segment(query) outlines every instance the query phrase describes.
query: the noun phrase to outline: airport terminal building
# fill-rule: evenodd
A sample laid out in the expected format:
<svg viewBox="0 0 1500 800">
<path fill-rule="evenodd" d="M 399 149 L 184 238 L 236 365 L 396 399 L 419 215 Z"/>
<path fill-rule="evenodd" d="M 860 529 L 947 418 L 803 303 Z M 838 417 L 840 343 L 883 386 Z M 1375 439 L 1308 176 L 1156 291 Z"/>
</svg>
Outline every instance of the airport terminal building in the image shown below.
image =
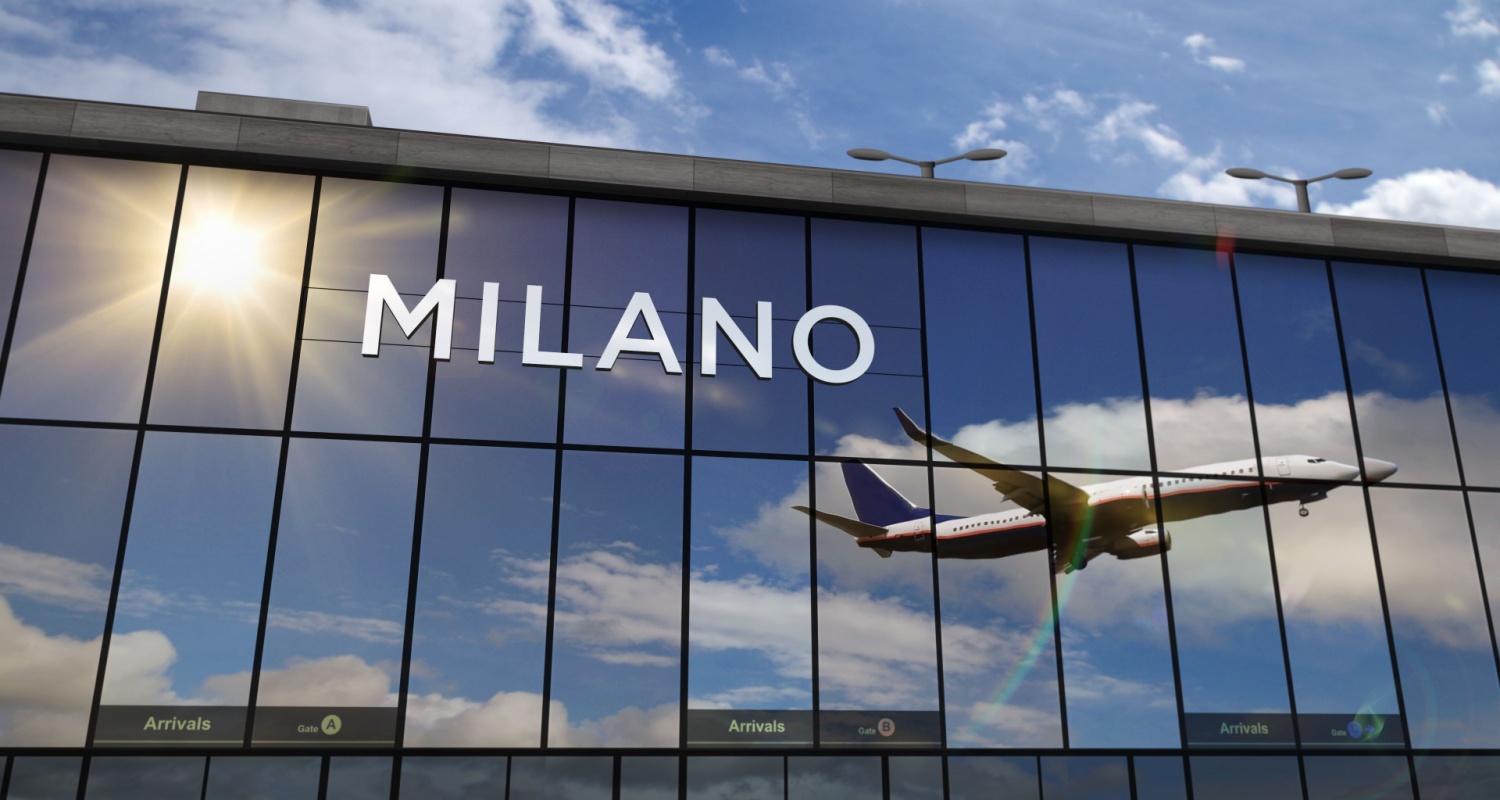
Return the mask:
<svg viewBox="0 0 1500 800">
<path fill-rule="evenodd" d="M 0 94 L 0 800 L 301 798 L 1082 800 L 1500 797 L 1500 485 L 1500 232 L 377 128 L 364 108 L 202 93 L 194 111 Z"/>
</svg>

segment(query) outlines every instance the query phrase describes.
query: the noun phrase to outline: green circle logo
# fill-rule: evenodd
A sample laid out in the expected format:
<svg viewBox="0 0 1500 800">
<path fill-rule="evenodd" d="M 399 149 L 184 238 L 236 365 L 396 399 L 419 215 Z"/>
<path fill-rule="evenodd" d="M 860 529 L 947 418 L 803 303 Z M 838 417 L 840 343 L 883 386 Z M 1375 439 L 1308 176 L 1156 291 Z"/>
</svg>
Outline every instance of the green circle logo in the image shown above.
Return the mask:
<svg viewBox="0 0 1500 800">
<path fill-rule="evenodd" d="M 332 736 L 340 732 L 342 728 L 342 722 L 339 716 L 331 714 L 323 719 L 321 725 L 322 732 L 326 735 Z"/>
</svg>

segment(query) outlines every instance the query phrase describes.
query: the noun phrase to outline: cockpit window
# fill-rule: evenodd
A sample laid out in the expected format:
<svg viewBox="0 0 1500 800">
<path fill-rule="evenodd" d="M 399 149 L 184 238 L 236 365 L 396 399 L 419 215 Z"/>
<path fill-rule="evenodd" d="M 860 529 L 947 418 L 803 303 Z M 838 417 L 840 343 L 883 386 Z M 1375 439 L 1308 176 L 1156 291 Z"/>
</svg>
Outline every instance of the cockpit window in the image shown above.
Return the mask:
<svg viewBox="0 0 1500 800">
<path fill-rule="evenodd" d="M 1307 463 L 1322 463 L 1326 462 L 1326 458 L 1309 458 Z"/>
</svg>

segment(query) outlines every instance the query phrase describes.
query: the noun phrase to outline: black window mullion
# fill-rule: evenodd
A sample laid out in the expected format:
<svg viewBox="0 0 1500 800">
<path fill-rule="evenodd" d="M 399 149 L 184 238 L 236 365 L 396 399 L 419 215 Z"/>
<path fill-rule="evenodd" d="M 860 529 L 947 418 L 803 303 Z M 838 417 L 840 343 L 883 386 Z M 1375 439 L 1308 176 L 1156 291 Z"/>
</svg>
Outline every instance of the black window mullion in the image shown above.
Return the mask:
<svg viewBox="0 0 1500 800">
<path fill-rule="evenodd" d="M 100 652 L 85 741 L 86 745 L 92 745 L 95 735 L 119 593 L 123 575 L 123 566 L 141 464 L 155 370 L 159 351 L 175 253 L 188 175 L 188 167 L 183 165 L 180 172 L 153 332 L 136 432 L 136 438 L 130 471 L 105 619 L 100 641 Z M 85 760 L 84 773 L 86 778 L 89 764 Z"/>
<path fill-rule="evenodd" d="M 813 748 L 821 747 L 821 712 L 819 638 L 817 530 L 815 517 L 808 514 L 810 627 L 812 714 Z M 815 410 L 815 381 L 810 377 L 805 377 L 807 396 L 807 451 L 809 503 L 814 510 L 818 509 Z M 812 217 L 804 217 L 804 259 L 805 293 L 804 312 L 812 308 L 814 288 L 813 273 Z"/>
<path fill-rule="evenodd" d="M 1334 277 L 1331 262 L 1325 261 L 1324 265 L 1329 289 L 1333 319 L 1338 346 L 1356 456 L 1360 472 L 1360 488 L 1363 496 L 1385 632 L 1387 639 L 1394 689 L 1402 724 L 1403 740 L 1407 747 L 1411 746 L 1410 725 L 1407 715 L 1388 597 L 1385 583 L 1368 478 L 1365 473 L 1364 457 L 1348 362 Z M 1299 756 L 1299 769 L 1302 763 Z"/>
<path fill-rule="evenodd" d="M 31 251 L 38 219 L 43 190 L 51 154 L 43 152 L 41 159 L 29 217 L 11 300 L 10 308 L 6 310 L 7 315 L 3 338 L 0 342 L 0 390 L 3 390 L 6 369 L 15 329 Z"/>
<path fill-rule="evenodd" d="M 1153 504 L 1156 523 L 1160 533 L 1165 531 L 1161 500 L 1159 469 L 1155 440 L 1146 350 L 1140 308 L 1139 290 L 1133 245 L 1126 245 L 1130 277 L 1132 309 L 1134 315 L 1138 357 L 1142 387 L 1143 409 L 1148 449 L 1148 461 L 1152 473 L 1151 484 L 1156 500 Z M 1186 720 L 1171 587 L 1168 548 L 1164 547 L 1159 553 L 1168 638 L 1179 724 L 1179 741 L 1186 747 Z M 1163 532 L 1163 545 L 1167 542 Z"/>
<path fill-rule="evenodd" d="M 691 563 L 693 448 L 693 419 L 694 397 L 693 386 L 695 357 L 693 329 L 694 325 L 695 291 L 696 207 L 688 207 L 687 257 L 687 286 L 688 330 L 685 337 L 684 444 L 683 456 L 682 522 L 681 593 L 679 648 L 680 659 L 679 714 L 679 728 L 678 747 L 685 747 L 688 743 L 689 647 Z"/>
<path fill-rule="evenodd" d="M 1420 270 L 1425 301 L 1436 359 L 1439 380 L 1443 395 L 1453 445 L 1459 483 L 1467 488 L 1467 482 L 1451 399 L 1442 357 L 1441 346 L 1429 289 L 1426 268 Z M 1500 680 L 1500 643 L 1497 638 L 1472 508 L 1468 491 L 1462 491 L 1463 502 L 1471 539 L 1482 602 L 1490 635 L 1492 652 L 1495 661 L 1497 680 Z"/>
<path fill-rule="evenodd" d="M 1279 582 L 1279 573 L 1269 508 L 1270 504 L 1265 482 L 1264 468 L 1244 322 L 1238 284 L 1234 253 L 1227 253 L 1230 279 L 1246 390 L 1246 402 L 1248 407 L 1262 512 L 1275 607 L 1285 672 L 1286 688 L 1295 746 L 1300 748 L 1301 740 L 1289 643 Z M 1191 800 L 1191 785 L 1189 781 L 1189 796 Z"/>
<path fill-rule="evenodd" d="M 1034 287 L 1029 235 L 1023 238 L 1028 313 L 1031 335 L 1031 355 L 1035 398 L 1038 444 L 1038 456 L 1042 473 L 1042 507 L 1045 515 L 1050 518 L 1050 486 L 1045 436 L 1044 416 L 1045 412 L 1040 373 L 1040 360 L 1036 321 Z M 1049 518 L 1046 530 L 1049 552 L 1048 566 L 1049 576 L 1050 610 L 1055 657 L 1061 742 L 1064 749 L 1070 746 L 1060 615 L 1061 608 L 1057 588 L 1057 560 L 1061 557 L 1052 524 Z M 1040 791 L 1040 765 L 1038 761 L 1038 778 Z"/>
<path fill-rule="evenodd" d="M 934 512 L 929 510 L 929 526 L 932 543 L 930 557 L 933 599 L 933 613 L 939 713 L 939 742 L 942 749 L 947 747 L 947 733 L 945 679 L 943 647 L 937 520 Z M 931 416 L 931 393 L 929 372 L 925 283 L 922 226 L 915 228 L 917 260 L 917 300 L 919 315 L 919 344 L 921 360 L 924 430 L 930 431 L 934 428 Z M 931 436 L 927 436 L 924 444 L 928 502 L 929 508 L 937 507 Z"/>
<path fill-rule="evenodd" d="M 408 591 L 404 622 L 404 632 L 398 689 L 397 719 L 394 744 L 399 750 L 404 744 L 404 736 L 407 714 L 421 550 L 425 511 L 425 499 L 431 443 L 432 421 L 437 368 L 436 347 L 437 330 L 434 325 L 433 339 L 429 353 L 425 388 L 422 431 L 413 522 Z M 436 279 L 441 281 L 445 276 L 452 189 L 446 186 L 443 193 L 436 270 Z M 392 787 L 399 784 L 401 762 L 398 757 L 392 764 Z"/>
<path fill-rule="evenodd" d="M 562 369 L 559 375 L 558 409 L 556 428 L 551 533 L 544 657 L 540 742 L 539 747 L 547 749 L 550 735 L 550 714 L 554 653 L 557 575 L 559 552 L 561 497 L 563 481 L 563 448 L 566 416 L 567 370 Z M 565 250 L 564 287 L 562 314 L 562 352 L 568 352 L 570 343 L 570 319 L 575 225 L 576 217 L 576 197 L 569 197 L 568 218 Z"/>
<path fill-rule="evenodd" d="M 288 460 L 300 362 L 302 337 L 305 323 L 318 220 L 322 183 L 322 177 L 315 177 L 313 188 L 298 312 L 294 336 L 278 463 L 275 493 L 273 499 L 257 631 L 247 703 L 243 746 L 248 747 L 252 741 L 268 616 Z"/>
</svg>

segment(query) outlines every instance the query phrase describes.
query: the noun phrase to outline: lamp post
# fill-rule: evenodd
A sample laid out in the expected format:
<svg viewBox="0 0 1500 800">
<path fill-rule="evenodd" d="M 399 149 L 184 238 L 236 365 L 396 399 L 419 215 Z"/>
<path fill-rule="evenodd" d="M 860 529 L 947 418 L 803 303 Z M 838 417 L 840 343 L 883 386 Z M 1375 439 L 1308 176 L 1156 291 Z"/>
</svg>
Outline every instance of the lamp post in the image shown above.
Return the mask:
<svg viewBox="0 0 1500 800">
<path fill-rule="evenodd" d="M 1236 178 L 1251 180 L 1268 179 L 1291 184 L 1296 188 L 1299 212 L 1311 212 L 1310 202 L 1307 188 L 1309 184 L 1332 178 L 1344 180 L 1367 178 L 1372 174 L 1372 170 L 1361 168 L 1348 168 L 1310 179 L 1292 179 L 1269 174 L 1259 170 L 1248 168 L 1230 168 L 1225 173 Z"/>
<path fill-rule="evenodd" d="M 866 148 L 857 148 L 847 151 L 847 155 L 860 160 L 875 161 L 894 160 L 918 166 L 921 170 L 922 177 L 933 179 L 935 166 L 959 160 L 984 161 L 997 160 L 1006 156 L 1008 151 L 996 148 L 985 148 L 972 150 L 963 154 L 934 161 L 919 161 L 891 154 L 881 150 Z"/>
</svg>

